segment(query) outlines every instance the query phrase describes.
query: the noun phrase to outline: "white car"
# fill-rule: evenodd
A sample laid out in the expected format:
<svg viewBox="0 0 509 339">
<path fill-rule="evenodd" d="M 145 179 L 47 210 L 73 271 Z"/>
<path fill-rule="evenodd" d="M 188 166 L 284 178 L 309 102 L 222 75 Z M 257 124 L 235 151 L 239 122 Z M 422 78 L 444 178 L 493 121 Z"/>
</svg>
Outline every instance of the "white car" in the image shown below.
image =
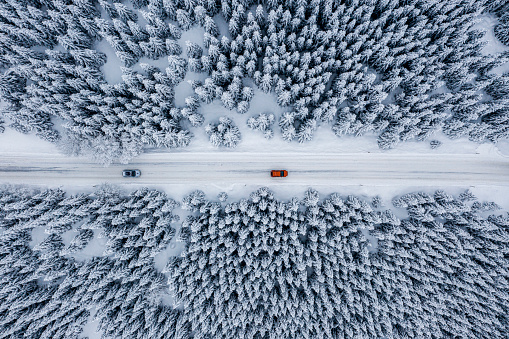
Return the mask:
<svg viewBox="0 0 509 339">
<path fill-rule="evenodd" d="M 123 170 L 122 175 L 124 177 L 139 177 L 141 174 L 142 173 L 138 170 Z"/>
</svg>

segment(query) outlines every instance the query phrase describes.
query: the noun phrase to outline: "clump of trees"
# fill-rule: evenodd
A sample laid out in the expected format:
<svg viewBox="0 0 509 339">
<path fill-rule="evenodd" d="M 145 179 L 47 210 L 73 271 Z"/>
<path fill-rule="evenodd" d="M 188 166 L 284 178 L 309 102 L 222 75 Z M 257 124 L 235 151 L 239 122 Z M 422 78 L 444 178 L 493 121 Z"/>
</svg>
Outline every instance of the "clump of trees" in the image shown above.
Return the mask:
<svg viewBox="0 0 509 339">
<path fill-rule="evenodd" d="M 502 22 L 495 26 L 494 31 L 496 37 L 503 43 L 508 46 L 509 46 L 509 18 L 506 14 L 500 18 L 501 21 Z"/>
<path fill-rule="evenodd" d="M 1 29 L 4 39 L 0 49 L 2 65 L 5 70 L 0 76 L 2 98 L 8 104 L 1 112 L 16 130 L 23 132 L 35 132 L 44 139 L 55 142 L 63 137 L 62 145 L 66 152 L 76 154 L 87 154 L 106 164 L 115 161 L 126 162 L 147 147 L 182 147 L 189 143 L 191 134 L 180 126 L 181 116 L 169 113 L 174 106 L 174 86 L 184 78 L 187 61 L 171 53 L 166 73 L 150 65 L 141 65 L 146 74 L 142 74 L 123 67 L 123 82 L 119 84 L 109 84 L 105 82 L 101 69 L 106 61 L 105 55 L 93 49 L 94 41 L 103 37 L 111 43 L 120 59 L 130 66 L 134 62 L 127 49 L 130 40 L 143 41 L 144 32 L 136 29 L 136 14 L 121 3 L 100 2 L 113 20 L 115 25 L 99 18 L 99 13 L 91 0 L 77 0 L 64 3 L 59 1 L 29 2 L 6 1 L 0 8 L 0 16 L 4 23 Z M 54 117 L 63 122 L 63 136 L 54 129 L 52 121 Z M 151 47 L 152 54 L 168 55 L 166 48 L 161 52 L 159 48 Z M 127 43 L 114 36 L 117 29 L 121 31 Z M 35 47 L 46 47 L 45 53 Z M 57 43 L 63 48 L 53 50 Z"/>
<path fill-rule="evenodd" d="M 171 224 L 179 220 L 171 211 L 179 205 L 163 193 L 146 189 L 138 190 L 126 196 L 107 186 L 93 194 L 81 194 L 67 197 L 61 189 L 50 189 L 39 191 L 21 187 L 3 187 L 0 192 L 0 277 L 3 282 L 0 291 L 0 333 L 5 337 L 62 338 L 79 338 L 84 326 L 89 320 L 93 309 L 104 337 L 164 338 L 170 336 L 178 338 L 188 338 L 188 327 L 177 320 L 179 311 L 160 304 L 160 298 L 166 293 L 165 277 L 154 268 L 153 259 L 169 242 L 176 232 Z M 108 240 L 104 256 L 85 261 L 76 261 L 70 254 L 87 245 L 91 233 L 98 232 Z M 43 227 L 48 235 L 42 242 L 30 247 L 32 230 Z M 64 244 L 62 234 L 77 226 L 78 234 L 68 247 Z"/>
<path fill-rule="evenodd" d="M 275 118 L 274 114 L 270 113 L 266 114 L 267 113 L 260 113 L 259 115 L 251 117 L 247 120 L 247 125 L 250 129 L 257 130 L 263 133 L 263 136 L 267 139 L 271 139 L 274 135 L 272 128 L 273 123 L 274 125 Z"/>
<path fill-rule="evenodd" d="M 219 123 L 212 123 L 208 124 L 205 128 L 206 133 L 209 135 L 209 139 L 213 146 L 218 147 L 224 146 L 225 147 L 232 148 L 236 147 L 239 143 L 241 139 L 241 134 L 238 128 L 230 118 L 224 116 L 219 118 Z"/>
<path fill-rule="evenodd" d="M 506 0 L 494 0 L 487 3 L 487 9 L 496 15 L 501 22 L 494 27 L 494 33 L 497 38 L 503 43 L 509 47 L 509 18 L 508 14 L 509 8 L 509 2 Z"/>
<path fill-rule="evenodd" d="M 456 198 L 444 192 L 407 194 L 394 200 L 394 206 L 407 209 L 408 217 L 400 221 L 391 211 L 373 211 L 369 204 L 353 196 L 342 198 L 336 193 L 323 200 L 312 188 L 306 192 L 303 200 L 278 201 L 269 189 L 261 188 L 247 198 L 223 206 L 206 200 L 203 192 L 196 191 L 185 199 L 185 208 L 195 212 L 182 223 L 182 238 L 187 244 L 183 254 L 168 262 L 169 281 L 177 302 L 184 307 L 183 317 L 187 319 L 193 332 L 202 336 L 219 337 L 230 335 L 241 338 L 254 337 L 314 338 L 447 337 L 484 337 L 486 332 L 499 339 L 507 335 L 508 275 L 505 255 L 509 251 L 508 232 L 509 218 L 505 215 L 482 216 L 497 206 L 491 203 L 481 203 L 468 191 Z M 379 241 L 376 252 L 370 253 L 362 230 L 368 230 Z M 379 199 L 374 199 L 374 205 L 380 206 Z"/>
<path fill-rule="evenodd" d="M 204 21 L 205 41 L 208 55 L 203 56 L 204 71 L 210 75 L 205 85 L 197 86 L 195 90 L 206 103 L 218 97 L 229 110 L 244 100 L 243 78 L 252 78 L 260 90 L 276 94 L 278 105 L 291 107 L 291 111 L 279 117 L 283 139 L 304 142 L 311 140 L 318 124 L 330 123 L 336 135 L 374 133 L 379 135 L 378 143 L 381 148 L 391 148 L 402 142 L 415 139 L 426 140 L 441 128 L 450 138 L 466 137 L 475 142 L 494 141 L 507 138 L 506 103 L 496 98 L 507 91 L 507 76 L 488 74 L 491 69 L 507 61 L 507 54 L 485 56 L 481 55 L 482 33 L 471 29 L 477 17 L 482 13 L 484 2 L 440 1 L 430 5 L 421 0 L 410 4 L 399 2 L 357 2 L 341 4 L 330 1 L 314 1 L 293 3 L 285 7 L 272 2 L 259 4 L 256 8 L 247 2 L 222 2 L 221 13 L 228 23 L 230 37 L 220 36 L 216 26 Z M 483 91 L 498 93 L 487 100 L 482 95 Z M 487 6 L 497 8 L 506 3 L 498 1 L 497 5 L 486 2 Z M 446 87 L 445 93 L 437 94 L 436 89 Z"/>
<path fill-rule="evenodd" d="M 95 22 L 97 34 L 108 42 L 115 51 L 118 58 L 123 62 L 125 66 L 129 67 L 137 63 L 140 58 L 144 56 L 154 60 L 171 55 L 179 55 L 181 52 L 181 48 L 176 42 L 182 35 L 181 29 L 173 24 L 164 21 L 165 17 L 157 14 L 157 9 L 151 4 L 148 11 L 143 10 L 139 11 L 141 15 L 147 23 L 144 28 L 138 24 L 138 15 L 124 4 L 117 2 L 112 2 L 105 0 L 99 0 L 100 4 L 107 14 L 110 20 L 101 19 L 100 17 L 95 17 Z M 152 4 L 157 2 L 151 1 Z"/>
</svg>

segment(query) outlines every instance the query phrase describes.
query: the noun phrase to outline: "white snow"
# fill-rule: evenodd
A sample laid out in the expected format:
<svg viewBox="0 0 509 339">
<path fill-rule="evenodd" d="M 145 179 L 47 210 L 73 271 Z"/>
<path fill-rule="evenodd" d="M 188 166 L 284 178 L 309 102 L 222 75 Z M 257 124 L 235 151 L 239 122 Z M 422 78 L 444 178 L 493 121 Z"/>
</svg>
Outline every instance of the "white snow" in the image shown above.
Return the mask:
<svg viewBox="0 0 509 339">
<path fill-rule="evenodd" d="M 492 14 L 485 14 L 479 17 L 479 22 L 471 29 L 480 29 L 485 31 L 486 33 L 483 39 L 487 42 L 482 51 L 486 55 L 501 53 L 509 50 L 509 46 L 505 45 L 498 40 L 494 34 L 494 28 L 499 22 L 498 18 Z M 501 74 L 509 71 L 509 63 L 505 63 L 505 64 L 498 67 L 493 70 L 494 73 Z"/>
<path fill-rule="evenodd" d="M 448 140 L 438 150 L 430 150 L 427 143 L 408 143 L 400 145 L 397 149 L 385 152 L 378 149 L 374 137 L 355 138 L 351 137 L 336 138 L 327 126 L 318 131 L 313 142 L 302 145 L 281 141 L 277 134 L 274 140 L 265 140 L 256 132 L 246 128 L 244 124 L 251 112 L 245 115 L 230 112 L 243 132 L 243 142 L 236 150 L 217 150 L 210 145 L 204 133 L 195 140 L 189 148 L 175 152 L 155 152 L 147 153 L 134 160 L 130 167 L 139 166 L 143 172 L 141 180 L 123 180 L 119 173 L 124 166 L 115 165 L 105 168 L 86 159 L 65 157 L 59 153 L 57 147 L 32 135 L 24 135 L 8 129 L 0 137 L 0 183 L 27 183 L 53 187 L 60 186 L 70 194 L 93 191 L 94 187 L 104 182 L 114 182 L 127 191 L 146 186 L 165 191 L 169 196 L 178 201 L 195 189 L 204 191 L 208 199 L 216 201 L 218 192 L 227 192 L 229 197 L 226 203 L 244 198 L 262 185 L 270 187 L 277 199 L 288 201 L 292 197 L 302 198 L 306 189 L 311 186 L 319 191 L 322 199 L 336 191 L 342 196 L 354 195 L 369 201 L 376 195 L 380 195 L 387 209 L 391 209 L 399 218 L 405 218 L 406 212 L 402 209 L 393 208 L 391 201 L 396 196 L 411 192 L 422 191 L 432 194 L 436 189 L 445 189 L 448 193 L 457 195 L 468 188 L 482 201 L 495 201 L 505 211 L 509 210 L 509 160 L 504 151 L 509 150 L 508 142 L 498 143 L 499 148 L 489 144 L 479 145 L 463 140 Z M 96 235 L 84 250 L 73 255 L 78 261 L 101 255 L 105 247 L 104 239 L 99 239 Z M 173 240 L 167 248 L 154 258 L 154 265 L 160 272 L 170 256 L 180 254 L 184 245 Z M 288 166 L 290 177 L 279 180 L 268 178 L 268 170 L 277 165 Z M 217 103 L 201 107 L 207 109 L 207 120 L 229 113 Z M 100 338 L 102 333 L 96 333 L 97 323 L 91 319 L 84 327 L 83 337 Z M 41 241 L 47 236 L 41 227 L 34 230 L 32 246 Z M 266 109 L 270 110 L 271 95 L 257 93 L 254 100 L 266 103 Z M 409 178 L 415 169 L 424 169 L 423 161 L 436 176 L 425 173 Z M 367 232 L 363 232 L 370 243 L 369 251 L 376 251 L 376 243 Z M 489 185 L 480 185 L 468 176 L 490 180 Z M 161 296 L 161 303 L 171 305 L 173 301 L 170 296 Z M 30 172 L 15 172 L 17 167 L 32 167 Z M 390 179 L 388 169 L 403 171 Z M 442 166 L 447 166 L 450 173 L 436 173 Z M 188 212 L 177 209 L 176 213 L 183 219 Z M 351 172 L 340 172 L 348 165 Z M 447 180 L 439 180 L 442 175 L 446 176 Z M 202 180 L 196 180 L 197 172 Z M 310 170 L 301 170 L 308 165 Z M 179 222 L 172 227 L 181 227 Z M 182 177 L 175 177 L 176 172 Z M 437 139 L 445 138 L 439 135 Z"/>
<path fill-rule="evenodd" d="M 96 312 L 96 310 L 91 308 L 90 313 L 90 317 L 89 315 L 88 321 L 83 327 L 83 331 L 80 336 L 80 338 L 84 338 L 88 337 L 90 339 L 100 339 L 102 336 L 102 331 L 97 331 L 99 322 L 100 321 L 94 320 L 94 316 Z"/>
<path fill-rule="evenodd" d="M 122 74 L 121 67 L 123 64 L 117 56 L 116 57 L 115 51 L 107 41 L 104 39 L 95 43 L 93 48 L 100 52 L 106 54 L 107 60 L 105 64 L 100 68 L 103 74 L 106 81 L 110 84 L 114 84 L 122 82 Z"/>
<path fill-rule="evenodd" d="M 500 53 L 509 50 L 509 46 L 506 46 L 497 39 L 494 34 L 494 28 L 499 22 L 498 18 L 492 14 L 484 14 L 479 17 L 479 22 L 472 27 L 472 29 L 478 29 L 486 31 L 486 33 L 483 39 L 487 42 L 482 51 L 486 55 Z"/>
<path fill-rule="evenodd" d="M 235 191 L 244 186 L 256 187 L 260 185 L 294 187 L 286 196 L 298 195 L 308 186 L 322 185 L 340 192 L 346 185 L 349 189 L 353 186 L 369 187 L 369 196 L 380 194 L 374 191 L 374 187 L 431 187 L 442 188 L 459 185 L 465 187 L 475 185 L 463 177 L 463 182 L 456 180 L 450 183 L 434 179 L 419 178 L 415 173 L 416 180 L 397 178 L 390 179 L 388 184 L 377 183 L 375 177 L 362 177 L 362 173 L 343 173 L 324 178 L 311 170 L 323 170 L 316 164 L 306 165 L 304 155 L 321 155 L 322 164 L 329 163 L 329 172 L 346 170 L 371 172 L 380 177 L 389 175 L 380 171 L 396 159 L 401 162 L 407 159 L 408 169 L 415 170 L 414 160 L 426 159 L 435 170 L 439 170 L 441 161 L 449 162 L 449 167 L 461 167 L 461 163 L 454 164 L 452 159 L 480 156 L 479 160 L 492 157 L 501 167 L 507 159 L 502 156 L 509 153 L 509 142 L 499 142 L 497 147 L 491 144 L 478 145 L 463 139 L 449 140 L 440 133 L 434 138 L 445 142 L 442 146 L 432 151 L 426 142 L 409 142 L 401 144 L 395 149 L 386 152 L 377 148 L 375 136 L 363 137 L 336 137 L 328 126 L 320 126 L 312 141 L 301 145 L 295 142 L 289 143 L 281 140 L 276 126 L 273 140 L 265 140 L 259 132 L 250 130 L 245 123 L 249 116 L 271 109 L 273 95 L 256 91 L 253 101 L 259 100 L 267 105 L 262 109 L 256 110 L 252 107 L 249 113 L 242 115 L 229 111 L 216 102 L 200 108 L 207 119 L 205 123 L 216 120 L 220 115 L 229 115 L 241 130 L 243 140 L 236 149 L 217 149 L 212 146 L 202 128 L 191 129 L 195 137 L 188 148 L 176 150 L 153 150 L 138 157 L 127 167 L 142 166 L 142 177 L 135 181 L 121 179 L 120 171 L 126 166 L 115 165 L 105 168 L 87 159 L 66 157 L 60 154 L 56 146 L 33 135 L 24 135 L 9 129 L 0 135 L 0 156 L 1 161 L 0 183 L 30 183 L 54 187 L 63 186 L 65 190 L 71 193 L 85 190 L 89 192 L 102 183 L 110 182 L 124 186 L 129 190 L 135 186 L 148 185 L 165 190 L 170 197 L 181 196 L 194 189 L 206 187 L 214 188 L 213 198 L 221 191 L 227 191 L 230 200 L 235 199 Z M 299 168 L 287 167 L 291 174 L 285 181 L 276 182 L 267 177 L 267 171 L 274 166 L 289 166 L 293 164 Z M 195 181 L 195 171 L 202 171 L 201 177 L 212 166 L 217 167 L 215 175 Z M 494 181 L 489 187 L 507 187 L 507 181 Z M 257 161 L 271 161 L 267 163 L 253 163 L 252 153 L 257 153 Z M 291 172 L 296 170 L 303 171 L 302 166 L 311 166 L 307 173 Z M 216 164 L 203 161 L 204 157 L 212 159 Z M 243 168 L 236 165 L 236 160 L 245 163 Z M 230 173 L 226 171 L 222 163 L 228 163 Z M 25 172 L 15 172 L 19 167 L 24 167 Z M 480 178 L 481 173 L 471 174 Z M 174 177 L 177 172 L 183 177 Z M 492 196 L 496 203 L 498 197 Z M 186 161 L 192 164 L 182 165 Z M 490 171 L 490 166 L 483 165 Z M 364 165 L 359 161 L 367 161 Z M 337 160 L 327 159 L 333 157 Z"/>
<path fill-rule="evenodd" d="M 205 31 L 203 27 L 198 26 L 194 26 L 185 32 L 184 30 L 180 39 L 178 39 L 178 42 L 181 47 L 183 52 L 181 56 L 186 57 L 187 57 L 186 48 L 186 41 L 190 41 L 195 43 L 199 45 L 200 47 L 204 48 L 203 38 Z"/>
<path fill-rule="evenodd" d="M 228 26 L 229 26 L 222 14 L 216 14 L 213 18 L 218 28 L 220 35 L 220 37 L 225 36 L 229 39 L 231 39 L 231 34 L 230 34 Z"/>
<path fill-rule="evenodd" d="M 278 186 L 309 186 L 313 185 L 338 186 L 366 185 L 373 186 L 424 186 L 431 187 L 478 185 L 485 186 L 509 186 L 509 159 L 498 154 L 493 146 L 486 145 L 478 154 L 404 154 L 392 152 L 382 153 L 358 153 L 320 152 L 257 152 L 229 151 L 158 153 L 150 153 L 139 156 L 128 167 L 142 170 L 141 178 L 122 178 L 121 171 L 125 166 L 116 164 L 106 167 L 78 158 L 67 158 L 61 155 L 41 154 L 0 154 L 2 165 L 0 182 L 26 184 L 44 182 L 55 185 L 71 185 L 84 186 L 99 185 L 105 182 L 116 184 L 147 185 L 180 185 L 199 186 L 209 184 L 223 185 L 240 184 Z M 290 174 L 286 179 L 270 178 L 269 173 L 271 169 L 287 169 Z"/>
<path fill-rule="evenodd" d="M 42 140 L 34 134 L 22 134 L 10 128 L 6 128 L 4 132 L 0 134 L 0 154 L 7 154 L 11 153 L 15 154 L 20 153 L 42 153 L 59 154 L 58 147 L 54 144 L 44 140 Z"/>
<path fill-rule="evenodd" d="M 188 71 L 183 81 L 178 84 L 175 88 L 175 105 L 178 107 L 185 107 L 185 98 L 195 95 L 194 91 L 188 81 L 192 80 L 203 81 L 207 78 L 207 75 L 203 73 L 197 73 Z"/>
<path fill-rule="evenodd" d="M 37 227 L 32 230 L 31 235 L 32 238 L 30 242 L 29 241 L 29 246 L 33 249 L 36 245 L 40 244 L 43 240 L 47 238 L 48 234 L 45 233 L 45 228 L 43 227 Z"/>
<path fill-rule="evenodd" d="M 145 73 L 142 69 L 140 65 L 143 64 L 148 64 L 155 67 L 159 68 L 160 71 L 164 73 L 169 64 L 168 61 L 168 56 L 164 56 L 156 60 L 150 59 L 145 56 L 140 58 L 136 64 L 129 68 L 140 73 Z"/>
<path fill-rule="evenodd" d="M 91 259 L 95 257 L 103 256 L 104 251 L 106 250 L 106 246 L 107 240 L 106 238 L 99 238 L 100 231 L 96 230 L 92 230 L 94 231 L 94 236 L 87 245 L 86 247 L 79 251 L 70 255 L 69 256 L 74 258 L 79 261 L 86 261 Z M 77 235 L 76 231 L 73 236 Z"/>
<path fill-rule="evenodd" d="M 385 151 L 378 149 L 375 135 L 336 137 L 328 124 L 319 126 L 312 141 L 302 144 L 285 142 L 281 139 L 277 121 L 273 126 L 275 137 L 270 140 L 264 139 L 261 133 L 247 128 L 246 122 L 249 117 L 262 113 L 273 113 L 278 117 L 290 108 L 278 107 L 274 94 L 261 92 L 247 79 L 243 85 L 252 87 L 255 93 L 248 112 L 242 115 L 224 108 L 218 100 L 210 104 L 202 104 L 198 111 L 205 117 L 204 125 L 217 121 L 220 116 L 229 116 L 242 132 L 242 141 L 236 149 L 217 149 L 211 145 L 203 128 L 190 127 L 194 137 L 189 148 L 174 150 L 150 150 L 132 161 L 129 166 L 114 164 L 107 168 L 83 158 L 69 158 L 60 153 L 57 146 L 32 135 L 24 135 L 9 129 L 0 135 L 0 183 L 36 185 L 46 187 L 61 187 L 69 194 L 80 192 L 90 192 L 103 183 L 114 183 L 128 192 L 143 186 L 165 191 L 169 197 L 179 201 L 186 195 L 197 189 L 204 191 L 208 200 L 217 201 L 218 192 L 228 192 L 228 199 L 224 204 L 244 198 L 261 186 L 269 186 L 277 199 L 286 201 L 294 197 L 302 199 L 306 188 L 312 187 L 318 190 L 322 199 L 335 192 L 344 197 L 354 195 L 369 202 L 378 194 L 386 205 L 378 210 L 390 209 L 400 218 L 406 217 L 406 210 L 393 207 L 391 202 L 394 197 L 407 193 L 421 191 L 431 194 L 439 188 L 457 196 L 468 188 L 482 201 L 495 201 L 504 211 L 509 211 L 509 141 L 501 141 L 497 145 L 487 144 L 478 145 L 465 139 L 451 140 L 441 133 L 432 138 L 444 142 L 437 150 L 430 149 L 428 142 L 403 142 L 393 150 Z M 482 15 L 473 29 L 484 29 L 486 45 L 482 50 L 485 55 L 507 52 L 509 48 L 497 40 L 492 30 L 499 21 L 494 15 Z M 104 39 L 93 46 L 107 55 L 107 63 L 101 68 L 108 83 L 114 84 L 122 81 L 121 63 L 110 44 Z M 185 80 L 176 87 L 175 104 L 182 107 L 186 97 L 194 94 L 188 80 L 205 80 L 207 74 L 187 72 Z M 71 256 L 79 260 L 87 260 L 95 256 L 101 256 L 106 246 L 106 239 L 99 238 L 95 230 L 95 235 L 85 249 Z M 167 248 L 154 258 L 154 267 L 161 272 L 169 256 L 180 254 L 185 245 L 173 239 Z M 182 56 L 186 58 L 185 41 L 192 41 L 203 47 L 203 28 L 194 27 L 184 33 L 178 41 L 183 50 Z M 147 63 L 163 70 L 168 66 L 167 56 L 154 61 L 144 57 L 132 68 L 141 73 L 140 63 Z M 91 314 L 89 321 L 84 327 L 83 337 L 100 338 L 102 333 L 96 333 L 97 323 Z M 126 167 L 142 169 L 142 176 L 137 179 L 123 179 L 120 171 Z M 33 229 L 30 245 L 34 246 L 47 237 L 43 227 Z M 222 35 L 229 37 L 228 25 L 220 14 L 214 18 Z M 290 175 L 283 179 L 269 178 L 270 169 L 287 169 Z M 73 229 L 62 236 L 67 245 L 77 233 Z M 499 74 L 509 71 L 509 62 L 493 70 Z M 376 243 L 367 232 L 363 232 L 372 244 L 370 251 L 376 250 Z M 178 208 L 175 212 L 183 220 L 188 213 Z M 138 14 L 138 21 L 143 27 L 146 21 Z M 162 303 L 171 304 L 171 298 L 164 297 Z M 179 231 L 180 222 L 172 225 Z"/>
</svg>

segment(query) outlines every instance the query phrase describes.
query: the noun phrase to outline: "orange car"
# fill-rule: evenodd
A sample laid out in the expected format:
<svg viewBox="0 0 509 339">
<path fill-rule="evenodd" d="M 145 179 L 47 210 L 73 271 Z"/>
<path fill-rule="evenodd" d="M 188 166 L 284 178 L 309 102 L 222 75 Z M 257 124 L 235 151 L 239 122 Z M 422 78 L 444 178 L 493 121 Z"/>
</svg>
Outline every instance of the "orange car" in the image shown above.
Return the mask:
<svg viewBox="0 0 509 339">
<path fill-rule="evenodd" d="M 286 177 L 288 174 L 289 173 L 285 170 L 272 170 L 271 173 L 271 177 Z"/>
</svg>

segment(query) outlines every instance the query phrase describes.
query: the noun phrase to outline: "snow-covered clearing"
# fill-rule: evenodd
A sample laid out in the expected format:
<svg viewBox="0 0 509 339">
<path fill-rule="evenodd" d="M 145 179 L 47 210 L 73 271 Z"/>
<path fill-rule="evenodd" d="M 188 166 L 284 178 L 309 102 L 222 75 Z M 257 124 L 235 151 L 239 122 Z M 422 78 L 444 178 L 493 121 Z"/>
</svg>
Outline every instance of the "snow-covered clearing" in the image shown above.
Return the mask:
<svg viewBox="0 0 509 339">
<path fill-rule="evenodd" d="M 494 35 L 494 27 L 499 23 L 499 19 L 495 16 L 491 14 L 484 14 L 479 18 L 479 22 L 475 25 L 474 25 L 473 29 L 480 29 L 486 32 L 484 39 L 487 42 L 482 51 L 483 55 L 487 55 L 501 53 L 509 50 L 509 47 L 500 42 Z M 501 74 L 509 71 L 509 63 L 505 63 L 505 64 L 498 67 L 493 70 L 494 74 L 495 73 Z"/>
<path fill-rule="evenodd" d="M 480 29 L 486 31 L 484 39 L 487 43 L 484 47 L 482 51 L 485 55 L 492 54 L 500 53 L 509 50 L 509 48 L 503 44 L 495 37 L 493 29 L 499 22 L 498 18 L 492 14 L 485 14 L 479 17 L 479 22 L 475 25 L 474 25 L 473 29 Z"/>
</svg>

